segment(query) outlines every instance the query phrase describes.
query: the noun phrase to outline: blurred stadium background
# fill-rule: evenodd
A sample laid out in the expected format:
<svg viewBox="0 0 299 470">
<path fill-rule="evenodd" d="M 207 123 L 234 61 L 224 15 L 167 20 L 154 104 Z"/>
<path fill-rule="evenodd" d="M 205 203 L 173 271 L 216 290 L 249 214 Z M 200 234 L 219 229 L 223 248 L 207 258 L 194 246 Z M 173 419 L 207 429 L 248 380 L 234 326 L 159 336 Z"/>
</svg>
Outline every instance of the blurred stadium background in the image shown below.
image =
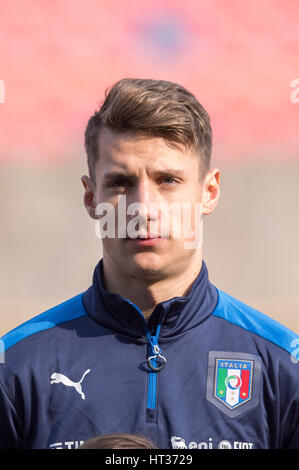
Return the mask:
<svg viewBox="0 0 299 470">
<path fill-rule="evenodd" d="M 83 134 L 88 119 L 103 98 L 105 89 L 123 77 L 157 78 L 179 82 L 193 92 L 210 113 L 214 134 L 213 164 L 221 169 L 222 197 L 216 212 L 205 220 L 204 253 L 211 279 L 218 287 L 279 321 L 299 333 L 299 226 L 298 213 L 299 191 L 299 156 L 298 151 L 299 105 L 291 101 L 291 81 L 299 76 L 299 32 L 298 28 L 299 4 L 297 0 L 190 0 L 183 2 L 179 0 L 53 0 L 8 0 L 0 4 L 0 78 L 5 85 L 5 102 L 0 104 L 0 205 L 1 209 L 0 264 L 0 335 L 22 322 L 86 289 L 90 283 L 94 267 L 101 255 L 101 247 L 94 233 L 94 223 L 85 212 L 80 176 L 87 173 Z"/>
</svg>

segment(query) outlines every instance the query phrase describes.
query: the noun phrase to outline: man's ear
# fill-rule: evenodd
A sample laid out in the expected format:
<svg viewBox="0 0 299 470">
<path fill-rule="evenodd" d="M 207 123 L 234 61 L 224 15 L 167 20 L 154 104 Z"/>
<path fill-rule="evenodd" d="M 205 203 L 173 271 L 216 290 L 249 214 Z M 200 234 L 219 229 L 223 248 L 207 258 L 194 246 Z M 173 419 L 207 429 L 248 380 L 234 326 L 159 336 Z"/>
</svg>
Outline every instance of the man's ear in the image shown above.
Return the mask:
<svg viewBox="0 0 299 470">
<path fill-rule="evenodd" d="M 204 180 L 203 186 L 202 199 L 202 207 L 204 215 L 208 215 L 212 213 L 215 209 L 217 207 L 220 195 L 220 173 L 219 169 L 215 168 L 208 172 Z"/>
<path fill-rule="evenodd" d="M 99 219 L 96 215 L 96 208 L 95 189 L 94 184 L 90 177 L 89 177 L 85 175 L 81 177 L 81 180 L 85 190 L 84 197 L 84 205 L 89 215 L 94 219 Z"/>
</svg>

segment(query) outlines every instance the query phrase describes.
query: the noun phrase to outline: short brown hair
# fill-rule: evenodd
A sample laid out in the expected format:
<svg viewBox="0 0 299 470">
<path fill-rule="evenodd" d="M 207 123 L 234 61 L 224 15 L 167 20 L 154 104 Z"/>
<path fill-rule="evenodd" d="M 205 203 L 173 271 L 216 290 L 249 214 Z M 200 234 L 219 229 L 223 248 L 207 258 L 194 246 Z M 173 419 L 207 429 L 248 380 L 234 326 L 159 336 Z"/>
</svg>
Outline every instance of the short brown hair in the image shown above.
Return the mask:
<svg viewBox="0 0 299 470">
<path fill-rule="evenodd" d="M 187 148 L 192 148 L 199 152 L 201 160 L 201 173 L 205 174 L 210 166 L 212 143 L 212 133 L 209 115 L 197 100 L 194 95 L 178 84 L 161 80 L 125 78 L 119 81 L 106 91 L 104 100 L 100 108 L 89 120 L 85 133 L 85 147 L 87 154 L 88 165 L 90 176 L 94 180 L 94 168 L 99 157 L 98 152 L 98 138 L 100 129 L 104 127 L 116 132 L 126 132 L 130 131 L 140 135 L 164 138 L 168 144 L 182 144 Z"/>
<path fill-rule="evenodd" d="M 143 436 L 135 434 L 119 433 L 115 433 L 113 434 L 106 434 L 97 436 L 89 439 L 82 444 L 78 449 L 145 449 L 157 449 L 154 445 L 150 440 Z"/>
</svg>

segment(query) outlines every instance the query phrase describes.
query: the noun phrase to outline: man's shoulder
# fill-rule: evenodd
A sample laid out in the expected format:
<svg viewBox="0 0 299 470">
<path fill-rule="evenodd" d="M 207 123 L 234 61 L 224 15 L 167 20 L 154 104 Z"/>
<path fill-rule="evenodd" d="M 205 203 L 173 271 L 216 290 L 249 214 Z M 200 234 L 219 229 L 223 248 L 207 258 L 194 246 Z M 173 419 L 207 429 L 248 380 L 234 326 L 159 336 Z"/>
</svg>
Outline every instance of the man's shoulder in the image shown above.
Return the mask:
<svg viewBox="0 0 299 470">
<path fill-rule="evenodd" d="M 218 292 L 218 302 L 214 311 L 213 315 L 242 328 L 247 331 L 256 335 L 266 341 L 276 345 L 290 354 L 293 354 L 294 350 L 299 344 L 299 335 L 273 318 L 252 307 L 217 288 Z"/>
<path fill-rule="evenodd" d="M 29 320 L 21 324 L 4 335 L 1 339 L 1 348 L 5 351 L 21 341 L 33 335 L 55 327 L 60 324 L 77 319 L 87 314 L 82 301 L 83 293 L 77 295 L 33 317 Z"/>
</svg>

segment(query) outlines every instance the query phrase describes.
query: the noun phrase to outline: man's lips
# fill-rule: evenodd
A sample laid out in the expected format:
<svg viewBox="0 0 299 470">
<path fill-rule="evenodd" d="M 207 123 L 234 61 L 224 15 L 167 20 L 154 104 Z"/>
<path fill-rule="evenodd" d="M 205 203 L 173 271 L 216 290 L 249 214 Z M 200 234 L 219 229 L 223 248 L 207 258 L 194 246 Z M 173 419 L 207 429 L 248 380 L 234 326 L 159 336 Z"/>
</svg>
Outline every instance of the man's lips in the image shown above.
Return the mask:
<svg viewBox="0 0 299 470">
<path fill-rule="evenodd" d="M 156 236 L 158 237 L 148 237 L 126 238 L 126 240 L 138 246 L 153 246 L 158 244 L 162 242 L 165 238 L 160 236 Z"/>
</svg>

